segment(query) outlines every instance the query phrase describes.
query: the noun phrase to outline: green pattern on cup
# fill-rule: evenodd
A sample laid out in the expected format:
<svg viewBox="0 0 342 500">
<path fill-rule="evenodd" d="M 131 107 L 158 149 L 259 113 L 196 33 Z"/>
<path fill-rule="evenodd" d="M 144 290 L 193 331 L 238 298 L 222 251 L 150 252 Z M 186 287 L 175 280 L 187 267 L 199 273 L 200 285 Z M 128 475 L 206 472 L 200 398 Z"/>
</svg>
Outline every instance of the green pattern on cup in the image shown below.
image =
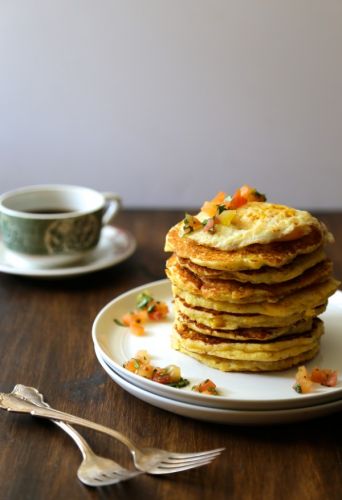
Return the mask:
<svg viewBox="0 0 342 500">
<path fill-rule="evenodd" d="M 22 218 L 1 214 L 1 228 L 3 240 L 6 246 L 12 250 L 23 253 L 34 255 L 40 255 L 69 254 L 75 252 L 85 251 L 95 247 L 99 239 L 102 221 L 101 221 L 103 209 L 93 213 L 72 218 L 48 219 L 42 220 L 36 219 Z"/>
</svg>

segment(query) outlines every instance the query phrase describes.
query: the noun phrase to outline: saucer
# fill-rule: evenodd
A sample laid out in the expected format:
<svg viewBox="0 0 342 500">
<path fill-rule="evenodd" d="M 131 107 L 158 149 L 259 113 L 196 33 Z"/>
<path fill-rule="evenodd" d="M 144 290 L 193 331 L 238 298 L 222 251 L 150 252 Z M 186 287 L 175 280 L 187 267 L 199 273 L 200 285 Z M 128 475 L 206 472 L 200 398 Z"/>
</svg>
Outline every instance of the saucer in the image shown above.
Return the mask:
<svg viewBox="0 0 342 500">
<path fill-rule="evenodd" d="M 135 251 L 136 245 L 135 239 L 130 232 L 113 226 L 107 226 L 102 229 L 100 240 L 96 248 L 84 257 L 84 259 L 78 262 L 77 265 L 73 264 L 61 267 L 43 269 L 15 266 L 11 261 L 0 237 L 0 272 L 17 275 L 39 278 L 58 278 L 71 277 L 98 271 L 115 265 L 128 258 Z"/>
</svg>

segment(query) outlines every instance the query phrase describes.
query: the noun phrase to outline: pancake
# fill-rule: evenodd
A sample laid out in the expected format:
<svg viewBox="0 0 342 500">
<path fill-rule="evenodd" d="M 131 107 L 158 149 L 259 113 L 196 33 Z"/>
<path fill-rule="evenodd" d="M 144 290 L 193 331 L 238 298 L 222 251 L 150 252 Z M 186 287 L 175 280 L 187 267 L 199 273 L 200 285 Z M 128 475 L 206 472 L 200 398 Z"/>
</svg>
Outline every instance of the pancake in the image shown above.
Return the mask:
<svg viewBox="0 0 342 500">
<path fill-rule="evenodd" d="M 214 269 L 229 271 L 238 271 L 252 269 L 259 269 L 264 266 L 275 267 L 280 267 L 288 264 L 294 260 L 298 255 L 309 254 L 320 248 L 326 239 L 326 234 L 322 229 L 312 226 L 309 233 L 301 238 L 295 240 L 279 242 L 274 242 L 266 244 L 255 244 L 235 250 L 227 252 L 216 248 L 212 248 L 198 244 L 189 238 L 180 236 L 181 222 L 169 230 L 166 237 L 165 251 L 170 252 L 174 252 L 177 256 L 190 259 L 190 261 L 198 265 Z"/>
<path fill-rule="evenodd" d="M 195 217 L 187 213 L 183 220 L 171 228 L 166 235 L 165 250 L 173 254 L 166 262 L 166 274 L 171 282 L 175 314 L 171 341 L 172 347 L 211 367 L 226 371 L 264 371 L 283 370 L 312 359 L 319 352 L 320 338 L 324 331 L 323 322 L 316 317 L 326 309 L 328 299 L 337 289 L 340 283 L 332 277 L 332 263 L 327 257 L 324 250 L 325 244 L 333 242 L 333 237 L 322 223 L 308 212 L 266 202 L 266 197 L 245 184 L 230 197 L 222 191 L 212 200 L 204 203 L 200 212 Z"/>
<path fill-rule="evenodd" d="M 243 341 L 248 340 L 268 341 L 281 336 L 306 332 L 312 328 L 313 320 L 312 318 L 303 319 L 293 324 L 282 327 L 272 328 L 268 327 L 250 328 L 241 328 L 234 330 L 213 329 L 201 323 L 192 320 L 183 314 L 177 312 L 175 320 L 175 326 L 178 328 L 185 326 L 196 332 L 216 337 L 239 340 Z"/>
<path fill-rule="evenodd" d="M 193 358 L 207 366 L 227 372 L 259 372 L 278 371 L 285 370 L 297 365 L 302 364 L 314 358 L 319 351 L 319 344 L 310 350 L 295 356 L 276 361 L 257 361 L 224 359 L 219 357 L 196 353 L 188 350 L 179 344 L 178 340 L 179 339 L 172 335 L 172 347 L 177 350 Z"/>
<path fill-rule="evenodd" d="M 166 269 L 166 273 L 171 282 L 180 288 L 208 299 L 212 299 L 236 303 L 240 304 L 254 302 L 275 302 L 282 298 L 299 290 L 314 284 L 326 281 L 330 277 L 332 270 L 332 265 L 331 261 L 327 259 L 306 271 L 300 276 L 284 283 L 280 283 L 272 285 L 260 284 L 239 283 L 233 280 L 227 280 L 200 278 L 186 268 L 180 266 L 174 256 L 167 260 Z"/>
<path fill-rule="evenodd" d="M 325 282 L 311 286 L 297 292 L 282 299 L 277 302 L 270 303 L 266 302 L 244 303 L 239 303 L 208 299 L 202 296 L 193 294 L 174 286 L 172 287 L 173 295 L 183 300 L 191 307 L 201 307 L 209 310 L 244 315 L 257 314 L 261 314 L 269 316 L 280 316 L 282 317 L 293 314 L 301 314 L 306 315 L 306 311 L 326 302 L 329 296 L 333 294 L 336 290 L 339 282 L 332 278 Z"/>
<path fill-rule="evenodd" d="M 320 319 L 315 319 L 313 327 L 310 331 L 299 334 L 294 334 L 274 339 L 268 342 L 260 342 L 256 340 L 242 342 L 238 340 L 217 338 L 218 337 L 207 336 L 196 332 L 184 326 L 180 328 L 175 327 L 173 334 L 176 338 L 179 344 L 189 351 L 207 355 L 230 359 L 260 361 L 276 361 L 292 357 L 312 349 L 317 346 L 320 338 L 324 332 L 323 323 Z"/>
<path fill-rule="evenodd" d="M 232 271 L 225 271 L 213 269 L 195 264 L 190 259 L 177 256 L 178 263 L 192 272 L 200 278 L 218 279 L 229 280 L 233 280 L 245 283 L 246 282 L 254 284 L 262 283 L 271 284 L 278 283 L 291 280 L 299 276 L 308 269 L 314 266 L 327 258 L 323 248 L 319 248 L 310 254 L 300 255 L 290 263 L 279 268 L 275 268 L 264 266 L 258 270 Z"/>
<path fill-rule="evenodd" d="M 255 314 L 243 315 L 220 312 L 199 307 L 192 307 L 176 296 L 174 303 L 176 314 L 180 313 L 183 314 L 192 320 L 205 325 L 210 328 L 214 329 L 233 330 L 241 328 L 270 327 L 282 327 L 291 325 L 303 319 L 316 317 L 326 309 L 326 303 L 317 306 L 300 313 L 290 314 L 283 316 L 269 316 L 261 314 Z"/>
</svg>

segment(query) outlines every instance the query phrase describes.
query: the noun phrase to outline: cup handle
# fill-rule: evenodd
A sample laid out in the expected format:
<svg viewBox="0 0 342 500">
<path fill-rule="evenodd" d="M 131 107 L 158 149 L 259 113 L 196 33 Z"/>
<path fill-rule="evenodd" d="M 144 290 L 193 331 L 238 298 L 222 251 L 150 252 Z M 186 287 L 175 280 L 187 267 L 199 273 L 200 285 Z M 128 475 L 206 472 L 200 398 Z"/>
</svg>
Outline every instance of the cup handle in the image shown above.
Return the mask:
<svg viewBox="0 0 342 500">
<path fill-rule="evenodd" d="M 101 194 L 105 197 L 105 199 L 107 207 L 105 209 L 104 213 L 102 217 L 102 224 L 105 225 L 109 224 L 113 219 L 122 206 L 121 197 L 117 194 L 106 192 Z"/>
</svg>

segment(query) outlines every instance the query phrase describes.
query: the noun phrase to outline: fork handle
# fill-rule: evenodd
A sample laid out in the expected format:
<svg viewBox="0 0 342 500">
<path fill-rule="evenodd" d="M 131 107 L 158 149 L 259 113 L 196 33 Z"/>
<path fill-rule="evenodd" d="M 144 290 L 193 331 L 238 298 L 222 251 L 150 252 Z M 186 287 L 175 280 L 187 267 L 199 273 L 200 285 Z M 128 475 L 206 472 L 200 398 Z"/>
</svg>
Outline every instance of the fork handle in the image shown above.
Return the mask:
<svg viewBox="0 0 342 500">
<path fill-rule="evenodd" d="M 10 395 L 0 394 L 0 407 L 7 410 L 22 413 L 28 413 L 34 416 L 45 418 L 78 425 L 92 429 L 108 435 L 116 439 L 129 448 L 132 454 L 134 455 L 140 451 L 128 437 L 113 429 L 80 417 L 51 408 L 46 408 L 38 407 L 30 402 L 19 399 Z"/>
<path fill-rule="evenodd" d="M 83 458 L 85 458 L 89 455 L 93 453 L 89 446 L 87 442 L 79 432 L 73 427 L 69 424 L 61 421 L 53 420 L 52 421 L 53 423 L 59 427 L 71 437 L 78 447 L 81 453 Z"/>
<path fill-rule="evenodd" d="M 102 425 L 83 418 L 77 417 L 71 414 L 65 413 L 58 410 L 41 408 L 36 407 L 30 411 L 31 415 L 55 420 L 59 420 L 61 422 L 78 425 L 92 429 L 108 435 L 116 439 L 133 451 L 138 451 L 134 444 L 128 438 L 117 431 L 108 427 Z"/>
</svg>

